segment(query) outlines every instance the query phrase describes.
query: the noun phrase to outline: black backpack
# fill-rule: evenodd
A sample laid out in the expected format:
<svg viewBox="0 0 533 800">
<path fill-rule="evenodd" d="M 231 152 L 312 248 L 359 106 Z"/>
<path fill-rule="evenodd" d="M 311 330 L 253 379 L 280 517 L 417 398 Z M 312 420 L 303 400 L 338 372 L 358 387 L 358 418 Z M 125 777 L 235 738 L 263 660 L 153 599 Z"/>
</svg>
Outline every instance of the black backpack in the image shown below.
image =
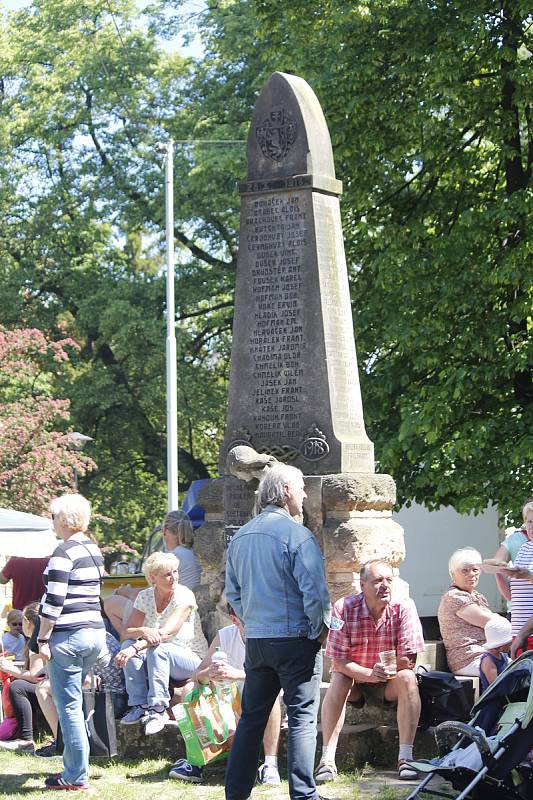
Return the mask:
<svg viewBox="0 0 533 800">
<path fill-rule="evenodd" d="M 421 701 L 421 714 L 419 724 L 419 728 L 426 729 L 446 721 L 467 721 L 470 717 L 471 704 L 468 700 L 463 684 L 454 677 L 453 673 L 438 671 L 426 671 L 423 667 L 419 667 L 417 675 L 418 684 Z"/>
</svg>

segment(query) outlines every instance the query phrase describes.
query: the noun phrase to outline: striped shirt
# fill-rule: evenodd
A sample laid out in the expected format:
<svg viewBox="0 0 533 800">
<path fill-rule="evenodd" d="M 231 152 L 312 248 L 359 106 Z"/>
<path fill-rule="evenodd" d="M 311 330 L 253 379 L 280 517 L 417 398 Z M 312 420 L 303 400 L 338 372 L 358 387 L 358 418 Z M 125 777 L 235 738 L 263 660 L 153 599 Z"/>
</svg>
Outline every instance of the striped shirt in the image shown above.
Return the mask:
<svg viewBox="0 0 533 800">
<path fill-rule="evenodd" d="M 525 624 L 533 614 L 533 583 L 527 580 L 519 578 L 511 578 L 510 583 L 512 606 L 511 618 L 512 626 L 512 635 L 516 636 L 523 624 Z M 514 562 L 515 567 L 528 570 L 533 571 L 533 541 L 528 541 L 522 545 L 518 553 Z"/>
<path fill-rule="evenodd" d="M 100 581 L 103 574 L 103 559 L 99 549 L 84 533 L 78 532 L 58 546 L 52 555 L 44 574 L 46 590 L 41 601 L 41 617 L 55 621 L 54 631 L 60 631 L 84 628 L 104 628 L 100 607 Z"/>
</svg>

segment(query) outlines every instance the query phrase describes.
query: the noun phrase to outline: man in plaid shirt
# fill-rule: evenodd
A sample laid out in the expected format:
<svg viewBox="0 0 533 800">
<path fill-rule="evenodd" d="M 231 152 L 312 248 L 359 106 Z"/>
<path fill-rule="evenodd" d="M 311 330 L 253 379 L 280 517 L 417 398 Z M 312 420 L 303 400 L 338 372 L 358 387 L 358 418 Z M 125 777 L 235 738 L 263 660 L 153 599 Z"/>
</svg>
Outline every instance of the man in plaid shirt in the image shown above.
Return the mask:
<svg viewBox="0 0 533 800">
<path fill-rule="evenodd" d="M 368 694 L 380 698 L 383 702 L 397 704 L 397 717 L 400 745 L 398 764 L 399 777 L 406 780 L 416 778 L 417 773 L 407 762 L 412 759 L 413 743 L 420 714 L 420 699 L 414 670 L 417 654 L 425 649 L 420 621 L 413 601 L 393 602 L 391 596 L 393 573 L 388 563 L 380 560 L 372 560 L 363 565 L 360 573 L 361 593 L 343 598 L 335 602 L 331 629 L 327 639 L 326 656 L 331 657 L 331 681 L 323 702 L 321 716 L 323 739 L 322 757 L 315 773 L 315 781 L 321 784 L 336 778 L 335 754 L 339 735 L 344 722 L 347 699 L 362 707 Z M 380 662 L 379 653 L 393 650 L 396 654 L 396 671 Z"/>
</svg>

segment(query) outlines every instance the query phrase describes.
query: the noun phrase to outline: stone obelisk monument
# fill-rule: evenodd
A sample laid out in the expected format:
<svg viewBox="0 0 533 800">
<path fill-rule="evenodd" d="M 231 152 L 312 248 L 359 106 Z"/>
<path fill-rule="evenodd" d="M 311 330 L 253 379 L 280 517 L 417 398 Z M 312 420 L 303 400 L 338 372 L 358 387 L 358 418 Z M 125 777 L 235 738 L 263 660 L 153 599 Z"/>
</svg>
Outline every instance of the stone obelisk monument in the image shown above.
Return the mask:
<svg viewBox="0 0 533 800">
<path fill-rule="evenodd" d="M 403 530 L 390 518 L 396 490 L 391 476 L 374 474 L 374 446 L 365 432 L 339 203 L 342 185 L 336 178 L 330 136 L 321 106 L 309 85 L 299 77 L 276 72 L 267 80 L 254 109 L 247 149 L 248 180 L 240 185 L 241 217 L 228 413 L 225 437 L 220 454 L 220 470 L 223 475 L 227 454 L 235 445 L 247 445 L 303 470 L 308 494 L 307 521 L 323 547 L 327 574 L 334 598 L 354 589 L 361 563 L 375 556 L 386 558 L 395 566 L 404 558 Z M 251 516 L 254 486 L 234 477 L 225 477 L 203 493 L 211 546 L 223 509 L 226 538 Z"/>
</svg>

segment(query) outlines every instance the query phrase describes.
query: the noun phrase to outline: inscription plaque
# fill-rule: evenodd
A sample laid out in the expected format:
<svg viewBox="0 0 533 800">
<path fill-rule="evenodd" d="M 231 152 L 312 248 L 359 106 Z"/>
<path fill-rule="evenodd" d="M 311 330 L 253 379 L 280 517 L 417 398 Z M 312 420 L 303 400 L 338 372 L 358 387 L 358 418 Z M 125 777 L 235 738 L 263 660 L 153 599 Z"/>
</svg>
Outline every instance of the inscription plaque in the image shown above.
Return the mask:
<svg viewBox="0 0 533 800">
<path fill-rule="evenodd" d="M 248 180 L 240 186 L 242 199 L 229 403 L 226 435 L 220 455 L 221 470 L 236 430 L 247 430 L 250 445 L 260 452 L 270 452 L 309 475 L 374 471 L 373 446 L 365 432 L 339 205 L 341 183 L 336 181 L 329 132 L 318 100 L 306 82 L 294 76 L 274 72 L 265 85 L 256 104 L 248 141 Z M 250 500 L 226 497 L 236 511 Z M 225 501 L 226 514 L 234 513 Z"/>
</svg>

